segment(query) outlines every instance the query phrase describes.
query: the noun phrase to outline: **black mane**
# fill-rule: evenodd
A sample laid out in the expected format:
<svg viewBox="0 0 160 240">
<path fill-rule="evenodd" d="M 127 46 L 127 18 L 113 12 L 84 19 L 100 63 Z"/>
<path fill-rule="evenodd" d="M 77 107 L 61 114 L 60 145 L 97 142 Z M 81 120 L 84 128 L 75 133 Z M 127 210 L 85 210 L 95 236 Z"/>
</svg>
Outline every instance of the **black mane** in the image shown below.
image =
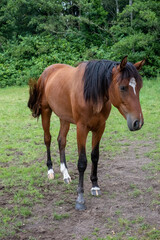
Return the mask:
<svg viewBox="0 0 160 240">
<path fill-rule="evenodd" d="M 96 104 L 100 101 L 105 97 L 109 98 L 108 97 L 108 90 L 112 80 L 112 68 L 120 64 L 120 62 L 111 61 L 107 60 L 90 60 L 92 61 L 88 61 L 85 70 L 83 77 L 84 85 L 84 97 L 86 101 L 91 101 Z M 119 81 L 120 81 L 124 79 L 129 79 L 133 77 L 140 83 L 142 82 L 141 78 L 137 70 L 133 64 L 129 62 L 128 62 L 125 67 L 121 72 Z"/>
</svg>

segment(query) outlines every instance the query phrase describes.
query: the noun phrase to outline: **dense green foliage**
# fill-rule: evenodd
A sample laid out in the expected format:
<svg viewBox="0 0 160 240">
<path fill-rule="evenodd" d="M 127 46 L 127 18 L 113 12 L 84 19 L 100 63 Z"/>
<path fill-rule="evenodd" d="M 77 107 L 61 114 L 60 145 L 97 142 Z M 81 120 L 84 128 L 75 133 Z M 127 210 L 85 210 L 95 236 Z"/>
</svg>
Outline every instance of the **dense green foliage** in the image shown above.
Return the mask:
<svg viewBox="0 0 160 240">
<path fill-rule="evenodd" d="M 153 77 L 157 76 L 160 63 L 159 52 L 160 47 L 159 38 L 160 27 L 159 26 L 160 19 L 159 15 L 160 3 L 158 0 L 129 0 L 116 1 L 110 0 L 70 0 L 66 1 L 58 0 L 1 0 L 0 3 L 0 87 L 4 87 L 8 85 L 22 85 L 27 83 L 30 78 L 37 78 L 46 66 L 59 62 L 74 65 L 80 61 L 96 58 L 97 59 L 105 59 L 120 60 L 123 56 L 128 55 L 131 62 L 135 62 L 146 58 L 146 64 L 144 68 L 144 74 L 148 77 Z"/>
</svg>

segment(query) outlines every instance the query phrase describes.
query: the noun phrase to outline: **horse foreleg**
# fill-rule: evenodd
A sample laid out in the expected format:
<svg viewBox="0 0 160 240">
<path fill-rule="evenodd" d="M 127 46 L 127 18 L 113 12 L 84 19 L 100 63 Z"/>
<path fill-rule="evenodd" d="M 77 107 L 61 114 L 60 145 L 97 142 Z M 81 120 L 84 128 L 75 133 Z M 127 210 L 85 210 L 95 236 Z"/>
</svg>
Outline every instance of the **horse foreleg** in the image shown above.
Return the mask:
<svg viewBox="0 0 160 240">
<path fill-rule="evenodd" d="M 90 178 L 92 182 L 91 194 L 94 196 L 98 196 L 102 194 L 101 193 L 98 183 L 97 171 L 99 156 L 99 146 L 100 140 L 104 131 L 105 127 L 105 124 L 104 124 L 96 131 L 92 132 L 92 148 L 91 157 L 92 163 L 91 176 Z"/>
<path fill-rule="evenodd" d="M 60 163 L 61 161 L 60 167 L 60 171 L 61 171 L 63 175 L 63 179 L 66 184 L 67 182 L 67 184 L 71 182 L 71 178 L 68 172 L 66 161 L 65 154 L 66 138 L 68 131 L 69 131 L 70 123 L 66 122 L 67 121 L 60 120 L 60 129 L 58 139 L 57 139 L 59 147 L 60 157 Z"/>
<path fill-rule="evenodd" d="M 47 160 L 48 174 L 48 178 L 50 179 L 54 179 L 54 172 L 52 166 L 51 156 L 50 151 L 51 138 L 50 129 L 50 120 L 52 112 L 50 108 L 47 108 L 43 109 L 42 107 L 42 114 L 41 112 L 42 118 L 42 124 L 44 132 L 44 140 L 47 150 Z"/>
<path fill-rule="evenodd" d="M 79 182 L 77 191 L 78 195 L 76 202 L 76 204 L 75 208 L 78 210 L 85 210 L 86 208 L 84 199 L 83 195 L 84 191 L 83 185 L 84 179 L 84 173 L 86 169 L 87 165 L 86 151 L 85 147 L 86 143 L 86 139 L 88 134 L 88 129 L 84 126 L 79 124 L 78 126 L 77 124 L 77 135 L 78 151 L 79 157 L 78 162 L 79 180 Z"/>
</svg>

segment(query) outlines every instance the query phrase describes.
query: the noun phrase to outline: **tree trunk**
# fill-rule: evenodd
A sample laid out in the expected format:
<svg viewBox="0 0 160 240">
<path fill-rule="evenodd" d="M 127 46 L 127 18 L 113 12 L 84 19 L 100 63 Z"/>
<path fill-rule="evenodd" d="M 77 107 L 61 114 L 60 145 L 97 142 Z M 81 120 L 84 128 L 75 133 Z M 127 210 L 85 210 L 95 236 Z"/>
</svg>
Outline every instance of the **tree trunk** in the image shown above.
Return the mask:
<svg viewBox="0 0 160 240">
<path fill-rule="evenodd" d="M 118 0 L 115 0 L 116 4 L 116 13 L 119 14 L 119 11 Z"/>
<path fill-rule="evenodd" d="M 130 17 L 130 21 L 132 27 L 133 15 L 133 14 L 131 10 Z M 132 0 L 129 0 L 129 5 L 132 6 Z"/>
</svg>

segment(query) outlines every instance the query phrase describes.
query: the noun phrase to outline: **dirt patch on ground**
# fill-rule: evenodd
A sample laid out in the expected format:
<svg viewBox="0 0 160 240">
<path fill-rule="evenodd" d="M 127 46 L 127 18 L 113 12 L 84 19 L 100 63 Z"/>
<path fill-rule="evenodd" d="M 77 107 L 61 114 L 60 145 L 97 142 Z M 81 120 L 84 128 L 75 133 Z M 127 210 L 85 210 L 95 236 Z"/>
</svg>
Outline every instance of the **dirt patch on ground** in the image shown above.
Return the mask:
<svg viewBox="0 0 160 240">
<path fill-rule="evenodd" d="M 25 220 L 24 224 L 13 239 L 35 239 L 54 240 L 91 239 L 103 238 L 109 235 L 115 237 L 117 233 L 124 232 L 122 239 L 126 239 L 130 236 L 138 236 L 140 237 L 144 235 L 145 227 L 150 226 L 159 230 L 160 222 L 160 206 L 155 201 L 159 195 L 159 176 L 155 173 L 143 169 L 143 166 L 151 162 L 149 158 L 145 157 L 145 153 L 151 149 L 153 144 L 146 142 L 140 142 L 136 143 L 130 142 L 128 146 L 124 146 L 122 153 L 111 160 L 106 158 L 106 154 L 101 151 L 98 171 L 99 179 L 99 184 L 103 195 L 97 198 L 90 195 L 91 184 L 89 178 L 91 165 L 89 162 L 85 175 L 85 197 L 87 210 L 82 212 L 77 212 L 74 208 L 76 197 L 76 186 L 78 179 L 78 173 L 74 164 L 68 163 L 70 173 L 74 183 L 71 187 L 65 187 L 61 181 L 54 190 L 54 182 L 49 182 L 42 191 L 45 196 L 41 203 L 34 206 L 32 210 L 32 216 Z M 55 171 L 59 172 L 59 166 L 55 166 Z M 48 189 L 47 193 L 44 189 Z"/>
</svg>

